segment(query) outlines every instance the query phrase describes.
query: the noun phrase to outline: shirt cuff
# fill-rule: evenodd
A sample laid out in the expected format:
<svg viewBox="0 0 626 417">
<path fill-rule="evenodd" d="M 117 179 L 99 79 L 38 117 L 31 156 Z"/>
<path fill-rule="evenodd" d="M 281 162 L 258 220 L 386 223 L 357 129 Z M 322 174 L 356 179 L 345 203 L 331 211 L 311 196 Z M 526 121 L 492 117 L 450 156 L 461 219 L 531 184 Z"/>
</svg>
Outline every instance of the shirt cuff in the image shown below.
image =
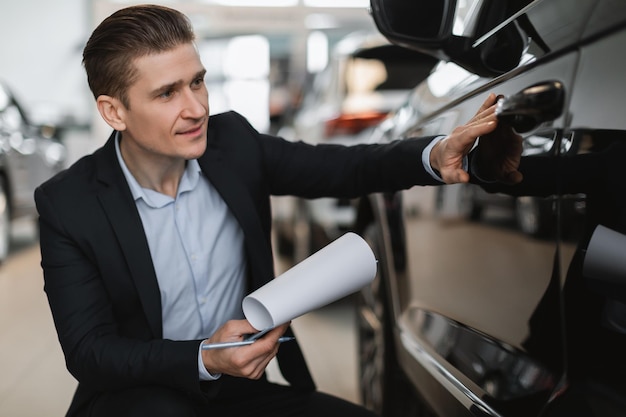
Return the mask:
<svg viewBox="0 0 626 417">
<path fill-rule="evenodd" d="M 204 365 L 202 358 L 202 345 L 204 342 L 200 344 L 198 351 L 198 365 L 199 377 L 200 381 L 214 381 L 220 378 L 222 374 L 220 373 L 214 375 L 209 372 Z"/>
<path fill-rule="evenodd" d="M 434 170 L 430 164 L 430 155 L 432 150 L 436 144 L 448 136 L 438 136 L 433 139 L 426 148 L 422 151 L 422 162 L 425 169 L 433 178 L 441 182 L 445 182 L 438 173 Z M 462 166 L 463 170 L 468 171 L 468 157 L 464 155 Z"/>
</svg>

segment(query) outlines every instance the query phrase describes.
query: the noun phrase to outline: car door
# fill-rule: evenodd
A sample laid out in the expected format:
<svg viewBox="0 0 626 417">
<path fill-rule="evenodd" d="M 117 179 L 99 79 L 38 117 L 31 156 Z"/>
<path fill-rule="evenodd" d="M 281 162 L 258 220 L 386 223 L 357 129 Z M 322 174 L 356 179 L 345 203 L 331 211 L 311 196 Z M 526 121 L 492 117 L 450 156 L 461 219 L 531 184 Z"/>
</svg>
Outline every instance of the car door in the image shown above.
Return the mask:
<svg viewBox="0 0 626 417">
<path fill-rule="evenodd" d="M 505 206 L 496 204 L 485 207 L 479 218 L 467 217 L 462 185 L 439 187 L 435 197 L 425 199 L 433 202 L 432 210 L 416 209 L 415 202 L 424 201 L 424 195 L 433 191 L 417 187 L 401 194 L 406 261 L 396 273 L 397 300 L 398 324 L 402 348 L 427 369 L 462 404 L 477 405 L 495 415 L 537 415 L 558 388 L 565 371 L 565 352 L 561 294 L 564 276 L 561 270 L 576 251 L 576 239 L 564 238 L 560 221 L 564 207 L 574 198 L 557 190 L 541 200 L 551 221 L 558 225 L 547 235 L 540 237 L 532 236 L 520 229 L 516 220 L 516 205 Z M 416 114 L 424 115 L 404 136 L 420 136 L 440 133 L 469 121 L 489 92 L 511 96 L 533 85 L 556 82 L 564 88 L 565 100 L 559 116 L 523 134 L 527 154 L 541 149 L 546 157 L 557 157 L 571 148 L 568 126 L 571 114 L 566 108 L 573 92 L 581 54 L 573 45 L 580 36 L 586 24 L 584 13 L 570 13 L 567 1 L 533 2 L 524 12 L 524 17 L 537 32 L 542 45 L 530 45 L 521 65 L 515 70 L 495 79 L 481 78 L 459 91 L 442 90 L 444 95 L 434 85 L 422 84 L 420 95 L 415 98 Z M 456 415 L 450 402 L 437 401 L 437 393 L 425 385 L 420 369 L 405 366 L 404 370 L 440 415 Z M 582 2 L 580 8 L 591 11 L 594 2 Z"/>
<path fill-rule="evenodd" d="M 626 249 L 623 239 L 626 233 L 626 186 L 624 182 L 623 163 L 626 157 L 626 123 L 623 110 L 623 102 L 626 95 L 626 58 L 622 52 L 626 39 L 626 22 L 616 19 L 626 14 L 626 5 L 601 1 L 590 17 L 585 36 L 596 38 L 580 46 L 575 83 L 571 88 L 568 116 L 569 121 L 564 133 L 563 150 L 563 190 L 565 194 L 583 193 L 585 206 L 584 218 L 580 220 L 581 230 L 575 241 L 576 250 L 561 250 L 559 260 L 564 288 L 563 297 L 567 342 L 567 366 L 573 393 L 583 399 L 586 407 L 593 403 L 594 408 L 581 408 L 589 415 L 615 416 L 622 415 L 626 409 L 626 391 L 623 385 L 615 382 L 625 380 L 626 366 L 623 355 L 626 350 L 626 274 L 614 266 L 621 261 Z M 608 242 L 601 252 L 611 251 L 600 261 L 599 268 L 587 267 L 594 259 L 586 259 L 592 251 L 590 242 L 602 228 L 611 231 L 619 240 Z M 602 21 L 602 30 L 597 26 Z"/>
<path fill-rule="evenodd" d="M 463 215 L 462 185 L 442 186 L 438 191 L 433 212 L 405 216 L 406 248 L 407 256 L 406 283 L 410 296 L 407 305 L 402 308 L 401 322 L 404 331 L 411 332 L 421 327 L 423 333 L 418 338 L 427 340 L 435 355 L 444 357 L 451 373 L 476 384 L 477 394 L 490 396 L 495 399 L 535 394 L 534 390 L 545 390 L 544 380 L 533 381 L 525 390 L 510 382 L 523 376 L 513 374 L 522 370 L 510 368 L 497 358 L 507 358 L 511 365 L 524 362 L 539 375 L 556 383 L 563 368 L 560 341 L 560 323 L 558 292 L 548 293 L 548 289 L 561 286 L 553 270 L 560 243 L 555 235 L 540 240 L 517 229 L 514 208 L 495 206 L 485 208 L 480 219 L 473 220 Z M 490 90 L 505 95 L 511 95 L 536 82 L 558 80 L 564 85 L 572 85 L 578 56 L 571 53 L 545 65 L 535 68 L 499 84 L 490 85 Z M 450 125 L 460 125 L 469 119 L 485 97 L 486 92 L 469 97 L 421 125 L 408 135 L 435 134 Z M 539 137 L 551 149 L 557 148 L 566 119 L 562 116 L 528 136 L 526 140 Z M 456 333 L 457 323 L 468 329 L 468 334 L 485 334 L 487 338 L 471 342 L 471 337 L 464 338 L 470 345 L 449 344 L 449 331 Z M 544 295 L 556 297 L 551 304 L 554 308 L 539 322 L 548 329 L 533 329 L 534 315 Z M 416 213 L 410 202 L 421 200 L 422 188 L 413 188 L 403 195 L 404 213 Z M 419 326 L 426 316 L 441 321 L 437 333 Z M 536 331 L 553 336 L 554 343 L 534 343 Z"/>
</svg>

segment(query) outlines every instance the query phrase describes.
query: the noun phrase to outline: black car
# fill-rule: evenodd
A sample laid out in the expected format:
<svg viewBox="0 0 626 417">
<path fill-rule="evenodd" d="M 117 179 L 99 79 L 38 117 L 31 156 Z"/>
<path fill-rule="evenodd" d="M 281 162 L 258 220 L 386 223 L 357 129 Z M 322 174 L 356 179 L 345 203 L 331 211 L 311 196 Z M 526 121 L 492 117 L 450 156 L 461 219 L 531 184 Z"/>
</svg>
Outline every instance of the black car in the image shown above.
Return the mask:
<svg viewBox="0 0 626 417">
<path fill-rule="evenodd" d="M 4 261 L 9 253 L 11 238 L 11 225 L 13 220 L 22 217 L 30 217 L 34 219 L 37 214 L 33 197 L 35 188 L 44 181 L 63 168 L 67 152 L 65 147 L 56 136 L 58 130 L 53 126 L 37 126 L 30 122 L 27 114 L 7 85 L 0 83 L 0 262 Z"/>
<path fill-rule="evenodd" d="M 623 168 L 626 157 L 626 120 L 623 103 L 626 98 L 626 2 L 603 0 L 486 0 L 433 2 L 429 0 L 371 0 L 371 12 L 380 31 L 393 43 L 441 58 L 434 72 L 414 89 L 408 100 L 375 130 L 371 142 L 387 142 L 398 138 L 445 133 L 469 120 L 490 92 L 503 95 L 497 110 L 500 121 L 523 135 L 525 151 L 521 167 L 525 176 L 521 185 L 510 187 L 485 183 L 479 189 L 493 201 L 539 201 L 552 231 L 540 239 L 522 231 L 512 216 L 494 204 L 472 217 L 465 186 L 419 187 L 393 194 L 376 194 L 360 200 L 356 231 L 365 235 L 377 252 L 379 271 L 376 281 L 361 293 L 358 303 L 361 388 L 363 403 L 387 416 L 578 416 L 609 417 L 626 415 L 626 275 L 620 267 L 621 256 L 611 255 L 600 261 L 602 268 L 588 269 L 590 242 L 601 227 L 626 238 L 626 183 Z M 611 253 L 626 253 L 626 245 L 610 243 Z"/>
</svg>

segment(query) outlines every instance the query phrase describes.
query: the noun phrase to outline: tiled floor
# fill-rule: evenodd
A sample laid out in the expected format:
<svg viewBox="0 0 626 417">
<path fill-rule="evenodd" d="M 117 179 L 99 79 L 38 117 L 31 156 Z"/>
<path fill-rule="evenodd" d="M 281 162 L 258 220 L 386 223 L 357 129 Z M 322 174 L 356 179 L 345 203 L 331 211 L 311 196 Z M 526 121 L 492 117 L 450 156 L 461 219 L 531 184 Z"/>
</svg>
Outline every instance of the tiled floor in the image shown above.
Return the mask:
<svg viewBox="0 0 626 417">
<path fill-rule="evenodd" d="M 39 261 L 39 252 L 33 227 L 30 222 L 20 222 L 14 231 L 16 245 L 10 257 L 0 268 L 0 417 L 63 417 L 76 384 L 65 368 L 43 290 L 43 282 Z M 358 401 L 355 347 L 354 315 L 350 303 L 344 300 L 313 313 L 308 314 L 295 320 L 294 327 L 320 390 L 331 393 L 354 402 Z M 270 373 L 276 368 L 271 365 Z"/>
</svg>

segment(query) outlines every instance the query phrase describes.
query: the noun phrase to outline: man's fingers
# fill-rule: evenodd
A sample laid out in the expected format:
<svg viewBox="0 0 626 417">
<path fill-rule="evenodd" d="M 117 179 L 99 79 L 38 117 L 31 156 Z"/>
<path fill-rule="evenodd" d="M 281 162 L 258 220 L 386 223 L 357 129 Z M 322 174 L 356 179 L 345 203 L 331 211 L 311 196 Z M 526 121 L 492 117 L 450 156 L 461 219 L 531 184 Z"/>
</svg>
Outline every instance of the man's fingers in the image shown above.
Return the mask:
<svg viewBox="0 0 626 417">
<path fill-rule="evenodd" d="M 446 184 L 465 183 L 469 182 L 470 177 L 468 173 L 462 169 L 458 168 L 453 168 L 449 167 L 451 168 L 443 169 L 440 173 L 441 177 Z"/>
<path fill-rule="evenodd" d="M 450 183 L 465 183 L 469 182 L 469 178 L 470 180 L 469 174 L 465 171 L 461 169 L 456 169 L 455 171 L 454 169 L 453 181 Z"/>
<path fill-rule="evenodd" d="M 497 99 L 496 95 L 494 93 L 490 93 L 486 99 L 476 113 L 477 116 L 484 112 L 491 107 L 496 103 Z"/>
<path fill-rule="evenodd" d="M 497 101 L 499 97 L 494 93 L 490 93 L 485 100 L 482 105 L 480 109 L 481 110 L 483 110 L 494 105 Z"/>
<path fill-rule="evenodd" d="M 491 132 L 495 129 L 497 124 L 495 120 L 490 120 L 488 121 L 466 126 L 463 132 L 460 133 L 459 139 L 464 146 L 469 145 L 474 143 L 478 137 L 485 135 Z"/>
</svg>

